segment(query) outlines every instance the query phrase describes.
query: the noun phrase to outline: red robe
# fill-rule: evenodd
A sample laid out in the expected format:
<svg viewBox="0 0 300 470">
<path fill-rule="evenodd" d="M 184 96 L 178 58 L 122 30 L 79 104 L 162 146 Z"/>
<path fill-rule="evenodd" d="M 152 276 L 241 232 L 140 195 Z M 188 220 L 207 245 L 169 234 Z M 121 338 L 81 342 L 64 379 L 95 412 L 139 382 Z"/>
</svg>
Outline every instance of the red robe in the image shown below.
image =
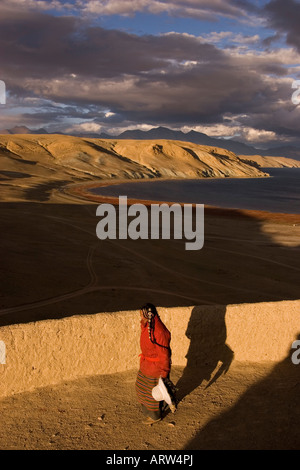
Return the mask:
<svg viewBox="0 0 300 470">
<path fill-rule="evenodd" d="M 153 319 L 154 331 L 152 334 L 152 340 L 154 340 L 159 344 L 154 344 L 150 341 L 148 329 L 148 324 L 144 325 L 141 321 L 141 329 L 140 346 L 142 352 L 140 362 L 140 370 L 145 376 L 157 378 L 161 377 L 164 378 L 168 377 L 171 367 L 171 352 L 170 348 L 171 334 L 169 331 L 157 315 Z"/>
</svg>

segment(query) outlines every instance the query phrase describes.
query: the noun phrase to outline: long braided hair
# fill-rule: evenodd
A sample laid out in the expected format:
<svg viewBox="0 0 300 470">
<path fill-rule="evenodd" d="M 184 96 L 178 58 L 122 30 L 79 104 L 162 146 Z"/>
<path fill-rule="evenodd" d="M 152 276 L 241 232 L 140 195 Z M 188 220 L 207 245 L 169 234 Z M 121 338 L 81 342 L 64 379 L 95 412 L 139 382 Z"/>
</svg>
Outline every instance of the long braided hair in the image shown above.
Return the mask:
<svg viewBox="0 0 300 470">
<path fill-rule="evenodd" d="M 155 338 L 154 331 L 154 318 L 157 316 L 159 319 L 159 316 L 155 306 L 150 303 L 146 303 L 141 309 L 142 312 L 145 319 L 147 319 L 148 325 L 148 330 L 149 338 L 152 343 L 157 345 L 163 348 L 170 350 L 170 347 L 162 345 L 158 343 L 157 342 Z"/>
<path fill-rule="evenodd" d="M 154 319 L 156 316 L 159 318 L 158 312 L 153 304 L 147 302 L 141 309 L 144 317 L 148 322 L 148 328 L 149 338 L 152 343 L 166 349 L 170 352 L 170 363 L 171 359 L 172 352 L 170 346 L 165 346 L 158 343 L 156 341 L 154 333 Z M 177 407 L 177 403 L 176 394 L 177 390 L 175 386 L 169 377 L 164 378 L 163 381 L 170 395 L 172 400 L 173 406 Z"/>
</svg>

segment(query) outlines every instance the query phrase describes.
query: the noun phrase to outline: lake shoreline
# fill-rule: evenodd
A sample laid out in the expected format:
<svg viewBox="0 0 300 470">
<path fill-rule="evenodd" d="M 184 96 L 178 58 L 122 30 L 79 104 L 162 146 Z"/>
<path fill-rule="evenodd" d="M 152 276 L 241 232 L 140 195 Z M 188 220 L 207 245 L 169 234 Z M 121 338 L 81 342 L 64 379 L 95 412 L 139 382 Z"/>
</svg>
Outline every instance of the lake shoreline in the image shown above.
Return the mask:
<svg viewBox="0 0 300 470">
<path fill-rule="evenodd" d="M 119 206 L 119 196 L 107 195 L 98 195 L 92 192 L 93 189 L 121 185 L 126 184 L 168 182 L 183 181 L 190 181 L 185 178 L 175 178 L 173 179 L 167 178 L 135 180 L 122 179 L 96 181 L 68 185 L 63 187 L 61 191 L 65 194 L 83 202 L 87 202 L 101 204 L 107 203 L 115 206 Z M 221 207 L 217 205 L 205 204 L 205 215 L 232 217 L 234 218 L 239 217 L 253 217 L 253 219 L 277 222 L 291 224 L 300 224 L 300 214 L 293 214 L 278 212 L 273 212 L 262 210 L 256 210 Z M 128 197 L 126 202 L 130 205 L 139 203 L 149 207 L 153 204 L 179 204 L 183 207 L 184 202 L 148 199 L 144 199 L 133 197 Z M 192 203 L 194 208 L 197 203 Z M 217 178 L 222 180 L 224 178 Z"/>
</svg>

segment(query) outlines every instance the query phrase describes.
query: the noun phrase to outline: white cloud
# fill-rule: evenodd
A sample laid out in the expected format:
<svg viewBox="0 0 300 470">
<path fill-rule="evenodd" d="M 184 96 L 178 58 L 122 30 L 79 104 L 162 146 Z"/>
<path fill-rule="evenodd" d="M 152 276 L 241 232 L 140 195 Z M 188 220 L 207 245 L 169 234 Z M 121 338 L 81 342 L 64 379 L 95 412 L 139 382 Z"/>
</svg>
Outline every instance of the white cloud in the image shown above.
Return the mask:
<svg viewBox="0 0 300 470">
<path fill-rule="evenodd" d="M 272 131 L 269 131 L 262 129 L 244 128 L 246 129 L 242 129 L 242 133 L 245 140 L 249 142 L 264 143 L 270 142 L 275 140 L 276 138 L 276 133 Z"/>
<path fill-rule="evenodd" d="M 107 112 L 106 112 L 104 116 L 106 117 L 104 118 L 109 118 L 114 116 L 117 114 L 109 111 Z"/>
<path fill-rule="evenodd" d="M 167 13 L 172 16 L 197 18 L 212 21 L 219 15 L 231 18 L 239 19 L 246 16 L 247 7 L 232 0 L 78 0 L 74 3 L 64 0 L 2 0 L 1 4 L 1 8 L 18 9 L 32 9 L 45 11 L 50 10 L 62 11 L 63 10 L 78 11 L 84 14 L 101 15 L 106 16 L 113 15 L 132 16 L 139 12 L 143 12 L 155 14 Z"/>
<path fill-rule="evenodd" d="M 234 44 L 252 45 L 257 43 L 261 40 L 260 39 L 259 35 L 248 36 L 240 34 L 236 34 L 230 31 L 226 31 L 222 32 L 214 32 L 207 34 L 203 35 L 203 39 L 209 43 L 218 44 L 224 41 Z"/>
<path fill-rule="evenodd" d="M 197 126 L 191 127 L 185 126 L 182 128 L 183 132 L 188 132 L 192 130 L 199 132 L 204 133 L 212 137 L 229 138 L 233 138 L 239 137 L 239 139 L 249 143 L 255 142 L 257 144 L 272 142 L 276 139 L 276 134 L 275 132 L 262 129 L 257 129 L 240 125 L 233 125 L 216 124 L 208 126 L 207 125 L 201 126 Z"/>
<path fill-rule="evenodd" d="M 233 1 L 229 0 L 225 1 L 219 0 L 134 0 L 93 0 L 85 1 L 81 0 L 77 3 L 84 12 L 103 15 L 110 15 L 114 14 L 123 15 L 132 15 L 138 12 L 148 12 L 154 14 L 166 13 L 175 16 L 190 17 L 210 20 L 214 20 L 217 15 L 221 15 L 232 18 L 238 18 L 245 15 L 245 8 L 239 6 Z"/>
<path fill-rule="evenodd" d="M 92 133 L 97 133 L 101 132 L 102 126 L 99 124 L 92 122 L 85 122 L 78 124 L 74 124 L 74 125 L 66 129 L 65 132 L 70 133 L 79 133 L 83 132 Z"/>
<path fill-rule="evenodd" d="M 128 130 L 137 130 L 148 131 L 155 127 L 157 127 L 156 126 L 145 124 L 137 124 L 123 123 L 123 125 L 121 126 L 115 127 L 111 127 L 105 131 L 107 132 L 111 135 L 118 135 Z"/>
</svg>

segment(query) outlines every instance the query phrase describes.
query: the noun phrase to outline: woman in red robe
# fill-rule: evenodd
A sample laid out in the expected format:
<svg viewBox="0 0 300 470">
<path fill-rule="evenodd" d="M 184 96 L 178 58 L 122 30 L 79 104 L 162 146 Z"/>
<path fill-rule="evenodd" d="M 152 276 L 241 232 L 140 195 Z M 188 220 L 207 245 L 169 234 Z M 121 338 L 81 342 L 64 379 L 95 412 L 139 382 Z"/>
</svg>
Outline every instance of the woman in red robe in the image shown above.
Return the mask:
<svg viewBox="0 0 300 470">
<path fill-rule="evenodd" d="M 141 328 L 140 345 L 142 353 L 140 355 L 140 366 L 136 382 L 136 389 L 138 401 L 141 403 L 143 412 L 146 417 L 145 424 L 152 424 L 161 420 L 162 416 L 161 403 L 155 400 L 152 395 L 152 390 L 158 383 L 160 377 L 166 385 L 172 384 L 169 378 L 171 367 L 171 351 L 170 346 L 171 336 L 170 332 L 161 320 L 154 305 L 150 304 L 146 304 L 140 311 L 141 317 Z"/>
</svg>

